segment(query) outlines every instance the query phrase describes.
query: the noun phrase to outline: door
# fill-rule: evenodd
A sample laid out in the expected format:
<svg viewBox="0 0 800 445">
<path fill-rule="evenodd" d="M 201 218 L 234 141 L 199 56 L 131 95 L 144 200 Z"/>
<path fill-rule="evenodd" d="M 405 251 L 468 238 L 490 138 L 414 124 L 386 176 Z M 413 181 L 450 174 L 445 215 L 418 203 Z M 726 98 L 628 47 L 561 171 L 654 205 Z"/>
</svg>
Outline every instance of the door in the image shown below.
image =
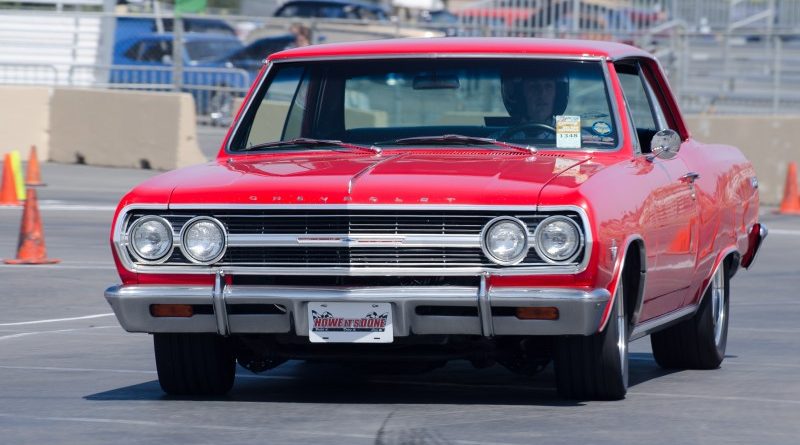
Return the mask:
<svg viewBox="0 0 800 445">
<path fill-rule="evenodd" d="M 649 166 L 645 173 L 651 177 L 649 182 L 653 187 L 643 213 L 646 230 L 647 270 L 644 300 L 640 322 L 680 308 L 690 287 L 696 264 L 698 245 L 698 206 L 693 182 L 698 177 L 686 167 L 679 151 L 676 157 L 669 159 L 654 158 L 650 152 L 650 144 L 653 136 L 657 131 L 670 128 L 661 105 L 657 99 L 640 63 L 634 60 L 615 64 L 635 129 L 639 148 L 636 163 Z"/>
</svg>

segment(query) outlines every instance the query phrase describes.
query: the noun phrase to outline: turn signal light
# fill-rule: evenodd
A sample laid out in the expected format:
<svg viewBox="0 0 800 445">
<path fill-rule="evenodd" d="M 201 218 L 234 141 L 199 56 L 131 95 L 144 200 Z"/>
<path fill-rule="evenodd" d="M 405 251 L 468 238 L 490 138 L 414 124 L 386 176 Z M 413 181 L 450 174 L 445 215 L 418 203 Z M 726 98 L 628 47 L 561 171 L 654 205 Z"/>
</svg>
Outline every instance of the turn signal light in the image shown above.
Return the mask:
<svg viewBox="0 0 800 445">
<path fill-rule="evenodd" d="M 518 307 L 516 310 L 516 317 L 520 319 L 529 320 L 559 320 L 559 311 L 557 307 Z"/>
<path fill-rule="evenodd" d="M 186 317 L 184 318 L 192 317 L 194 312 L 191 305 L 183 304 L 152 304 L 150 307 L 150 314 L 154 317 Z"/>
</svg>

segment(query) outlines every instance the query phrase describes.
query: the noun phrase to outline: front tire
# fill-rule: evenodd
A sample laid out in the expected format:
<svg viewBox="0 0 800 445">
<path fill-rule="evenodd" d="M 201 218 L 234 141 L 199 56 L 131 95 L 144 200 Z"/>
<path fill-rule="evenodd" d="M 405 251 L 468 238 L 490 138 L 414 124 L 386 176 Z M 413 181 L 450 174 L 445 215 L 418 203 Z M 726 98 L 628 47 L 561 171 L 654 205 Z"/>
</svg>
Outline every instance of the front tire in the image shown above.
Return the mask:
<svg viewBox="0 0 800 445">
<path fill-rule="evenodd" d="M 651 335 L 651 342 L 654 358 L 663 369 L 717 369 L 725 357 L 729 316 L 729 273 L 724 261 L 717 269 L 698 309 L 694 316 L 671 327 Z"/>
<path fill-rule="evenodd" d="M 233 386 L 235 371 L 235 359 L 224 337 L 214 334 L 188 334 L 162 333 L 153 335 L 157 372 L 160 385 L 165 393 L 175 395 L 221 395 L 227 393 Z"/>
<path fill-rule="evenodd" d="M 623 283 L 619 282 L 614 303 L 605 331 L 589 336 L 569 336 L 558 338 L 556 342 L 554 360 L 557 389 L 561 397 L 583 400 L 616 400 L 623 399 L 627 393 L 629 371 L 628 353 L 629 326 L 625 313 Z"/>
</svg>

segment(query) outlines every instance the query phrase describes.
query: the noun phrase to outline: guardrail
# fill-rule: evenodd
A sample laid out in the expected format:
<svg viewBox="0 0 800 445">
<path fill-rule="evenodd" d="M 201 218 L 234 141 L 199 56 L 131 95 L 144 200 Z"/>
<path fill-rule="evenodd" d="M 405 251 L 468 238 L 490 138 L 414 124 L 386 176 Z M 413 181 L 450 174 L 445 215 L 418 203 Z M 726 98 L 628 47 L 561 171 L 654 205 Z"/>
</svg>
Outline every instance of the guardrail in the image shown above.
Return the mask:
<svg viewBox="0 0 800 445">
<path fill-rule="evenodd" d="M 15 85 L 53 85 L 57 83 L 58 79 L 58 70 L 54 65 L 46 64 L 24 63 L 12 63 L 0 62 L 0 84 Z"/>
</svg>

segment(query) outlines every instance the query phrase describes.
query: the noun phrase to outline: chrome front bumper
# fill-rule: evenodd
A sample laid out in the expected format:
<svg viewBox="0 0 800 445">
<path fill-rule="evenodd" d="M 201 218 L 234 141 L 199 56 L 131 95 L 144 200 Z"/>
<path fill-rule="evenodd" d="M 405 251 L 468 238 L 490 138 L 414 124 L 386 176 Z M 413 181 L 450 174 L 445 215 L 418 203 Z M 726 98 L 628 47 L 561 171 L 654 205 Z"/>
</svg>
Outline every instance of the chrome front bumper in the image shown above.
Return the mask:
<svg viewBox="0 0 800 445">
<path fill-rule="evenodd" d="M 388 302 L 392 304 L 394 336 L 430 334 L 455 334 L 482 335 L 488 337 L 507 335 L 589 335 L 596 332 L 610 294 L 605 288 L 588 291 L 554 288 L 529 288 L 509 287 L 486 289 L 484 278 L 479 288 L 450 286 L 386 287 L 310 287 L 226 285 L 218 274 L 214 287 L 142 285 L 115 286 L 106 290 L 105 295 L 123 328 L 130 332 L 215 332 L 223 335 L 253 333 L 293 333 L 299 336 L 308 336 L 308 302 Z M 189 318 L 167 317 L 153 317 L 149 312 L 152 304 L 176 304 L 209 305 L 214 308 L 211 314 L 196 314 Z M 522 320 L 514 316 L 493 314 L 493 309 L 501 307 L 557 307 L 560 315 L 559 320 Z M 477 309 L 477 316 L 421 315 L 416 311 L 417 306 L 453 307 L 471 307 Z M 265 314 L 243 314 L 234 309 L 239 305 L 273 304 L 285 307 L 285 313 Z"/>
</svg>

